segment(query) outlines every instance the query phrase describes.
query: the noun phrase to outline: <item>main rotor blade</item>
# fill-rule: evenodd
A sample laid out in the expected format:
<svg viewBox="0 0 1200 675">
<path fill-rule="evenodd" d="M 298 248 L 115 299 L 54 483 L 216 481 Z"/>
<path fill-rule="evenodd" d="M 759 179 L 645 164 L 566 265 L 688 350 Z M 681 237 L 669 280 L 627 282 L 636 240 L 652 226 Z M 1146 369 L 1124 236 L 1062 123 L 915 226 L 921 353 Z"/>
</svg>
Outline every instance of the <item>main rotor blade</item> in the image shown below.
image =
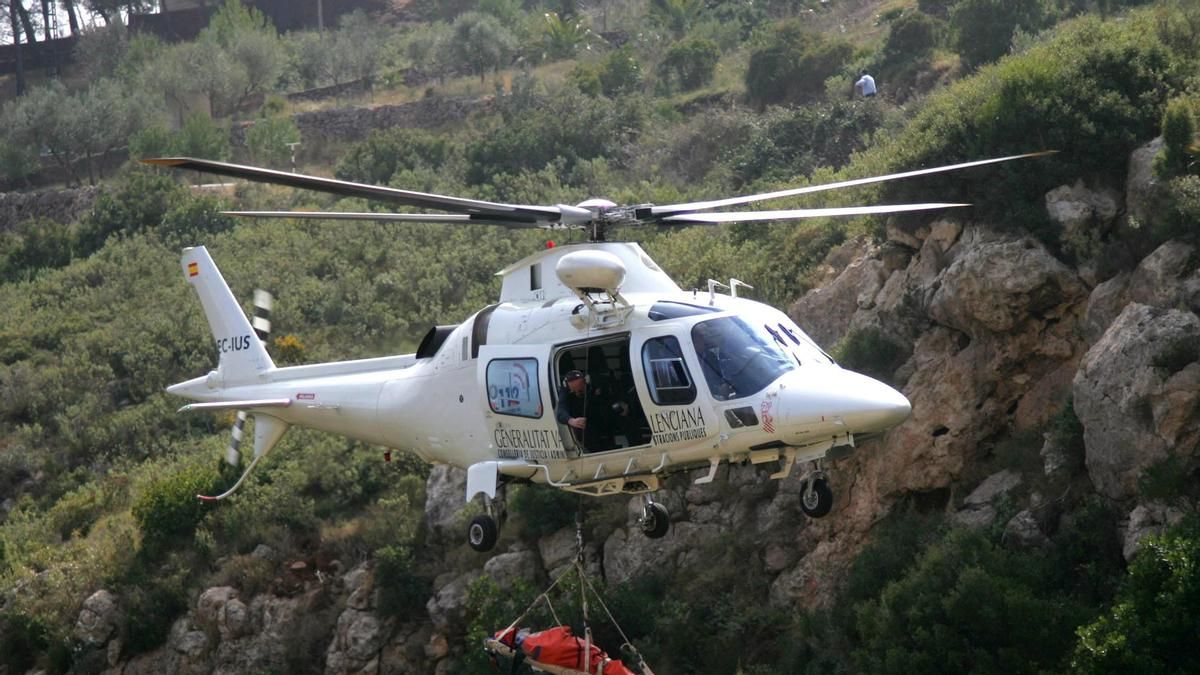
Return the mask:
<svg viewBox="0 0 1200 675">
<path fill-rule="evenodd" d="M 409 214 L 362 212 L 285 211 L 223 211 L 222 214 L 236 217 L 255 218 L 285 218 L 327 220 L 344 220 L 390 222 L 453 223 L 459 222 L 502 226 L 512 229 L 540 228 L 545 229 L 570 229 L 578 226 L 546 221 L 512 220 L 489 215 L 483 216 L 476 214 Z"/>
<path fill-rule="evenodd" d="M 1057 149 L 989 159 L 873 177 L 863 178 L 773 192 L 708 201 L 650 207 L 649 212 L 654 216 L 724 207 L 843 188 L 956 170 L 1026 158 L 1038 157 L 1058 153 Z"/>
<path fill-rule="evenodd" d="M 661 221 L 675 224 L 708 224 L 799 219 L 821 217 L 850 216 L 905 212 L 970 206 L 962 203 L 919 203 L 914 204 L 880 205 L 875 206 L 759 211 L 683 214 L 663 217 Z"/>
<path fill-rule="evenodd" d="M 557 222 L 563 219 L 565 210 L 571 223 L 582 215 L 557 206 L 513 205 L 397 189 L 280 171 L 210 160 L 190 158 L 154 158 L 140 160 L 144 163 L 181 169 L 189 169 L 219 175 L 324 192 L 336 195 L 386 201 L 422 208 L 430 208 L 465 214 L 478 214 L 506 220 L 532 222 Z"/>
</svg>

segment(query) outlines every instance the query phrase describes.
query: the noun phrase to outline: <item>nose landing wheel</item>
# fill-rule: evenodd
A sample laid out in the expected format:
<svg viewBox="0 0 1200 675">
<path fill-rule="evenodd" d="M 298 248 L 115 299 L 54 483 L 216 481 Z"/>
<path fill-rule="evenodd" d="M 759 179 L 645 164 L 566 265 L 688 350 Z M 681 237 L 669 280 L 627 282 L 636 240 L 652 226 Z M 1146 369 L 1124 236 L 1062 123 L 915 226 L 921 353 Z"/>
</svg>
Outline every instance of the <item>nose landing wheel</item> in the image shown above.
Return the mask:
<svg viewBox="0 0 1200 675">
<path fill-rule="evenodd" d="M 829 513 L 833 505 L 834 497 L 827 480 L 823 477 L 814 476 L 805 481 L 805 488 L 801 495 L 800 504 L 802 511 L 811 518 L 821 518 Z"/>
<path fill-rule="evenodd" d="M 664 505 L 648 500 L 643 508 L 643 515 L 639 518 L 638 523 L 642 531 L 648 538 L 655 539 L 665 537 L 670 527 L 670 514 Z"/>
</svg>

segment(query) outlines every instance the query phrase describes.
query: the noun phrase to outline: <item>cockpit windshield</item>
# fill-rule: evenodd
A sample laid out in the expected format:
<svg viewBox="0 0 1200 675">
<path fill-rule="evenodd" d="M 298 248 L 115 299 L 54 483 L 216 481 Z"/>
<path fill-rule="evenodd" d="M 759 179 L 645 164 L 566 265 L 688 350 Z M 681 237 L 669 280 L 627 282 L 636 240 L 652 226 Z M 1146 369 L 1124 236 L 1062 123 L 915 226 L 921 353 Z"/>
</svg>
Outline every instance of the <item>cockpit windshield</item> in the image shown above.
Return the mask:
<svg viewBox="0 0 1200 675">
<path fill-rule="evenodd" d="M 755 332 L 747 323 L 736 317 L 725 317 L 697 323 L 692 330 L 693 343 L 700 361 L 701 368 L 713 397 L 718 400 L 727 400 L 749 396 L 762 390 L 784 373 L 796 367 L 794 361 L 766 335 Z"/>
</svg>

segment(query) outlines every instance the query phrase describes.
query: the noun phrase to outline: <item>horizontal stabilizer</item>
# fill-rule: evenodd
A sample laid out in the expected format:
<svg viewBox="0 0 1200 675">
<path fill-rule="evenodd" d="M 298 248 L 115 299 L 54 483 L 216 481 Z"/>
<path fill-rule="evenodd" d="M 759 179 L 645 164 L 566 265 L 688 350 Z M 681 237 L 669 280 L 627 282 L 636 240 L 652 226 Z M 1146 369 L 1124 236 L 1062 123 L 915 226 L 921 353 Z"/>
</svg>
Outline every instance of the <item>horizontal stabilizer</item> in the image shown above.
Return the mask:
<svg viewBox="0 0 1200 675">
<path fill-rule="evenodd" d="M 255 408 L 280 407 L 287 407 L 291 405 L 291 398 L 274 398 L 272 399 L 260 399 L 210 402 L 188 404 L 180 408 L 177 412 L 240 410 Z"/>
</svg>

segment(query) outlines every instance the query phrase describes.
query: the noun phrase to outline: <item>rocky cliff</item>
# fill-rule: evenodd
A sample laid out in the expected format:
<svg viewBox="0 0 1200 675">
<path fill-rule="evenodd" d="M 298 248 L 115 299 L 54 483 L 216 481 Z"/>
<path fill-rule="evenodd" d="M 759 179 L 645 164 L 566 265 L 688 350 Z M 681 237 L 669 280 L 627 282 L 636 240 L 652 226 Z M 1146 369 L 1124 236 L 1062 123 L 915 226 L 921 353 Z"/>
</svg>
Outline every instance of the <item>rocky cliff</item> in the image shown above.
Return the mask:
<svg viewBox="0 0 1200 675">
<path fill-rule="evenodd" d="M 824 283 L 797 301 L 790 312 L 821 344 L 831 345 L 854 331 L 876 329 L 908 356 L 890 375 L 914 404 L 906 423 L 829 467 L 837 502 L 831 515 L 818 521 L 804 518 L 798 505 L 798 480 L 772 481 L 756 467 L 729 467 L 709 486 L 672 481 L 659 497 L 677 518 L 667 538 L 651 541 L 636 531 L 637 499 L 610 513 L 603 526 L 593 526 L 586 553 L 592 572 L 616 583 L 644 575 L 701 575 L 712 562 L 700 553 L 715 539 L 736 537 L 741 565 L 766 579 L 761 601 L 780 608 L 805 608 L 830 603 L 848 561 L 868 542 L 881 519 L 900 510 L 940 513 L 967 527 L 1003 527 L 1006 546 L 1043 547 L 1058 526 L 1062 495 L 1072 490 L 1089 490 L 1126 515 L 1120 527 L 1128 558 L 1144 535 L 1180 518 L 1180 513 L 1139 496 L 1138 479 L 1168 459 L 1189 474 L 1195 467 L 1200 431 L 1200 256 L 1192 245 L 1169 240 L 1128 270 L 1104 278 L 1092 257 L 1069 265 L 1040 241 L 1024 233 L 995 231 L 986 224 L 945 219 L 911 231 L 891 228 L 884 243 L 854 240 L 829 255 Z M 112 628 L 121 600 L 101 589 L 87 601 L 79 617 L 78 636 L 115 673 L 289 671 L 314 660 L 329 673 L 449 673 L 467 650 L 465 600 L 470 581 L 485 574 L 504 587 L 521 580 L 537 587 L 563 568 L 574 556 L 574 530 L 569 527 L 534 541 L 505 538 L 493 556 L 463 555 L 460 530 L 463 472 L 436 466 L 428 479 L 425 515 L 429 544 L 444 559 L 420 620 L 401 622 L 379 613 L 372 563 L 308 567 L 306 561 L 276 561 L 281 573 L 295 574 L 289 591 L 248 595 L 233 587 L 208 588 L 174 625 L 166 647 L 126 660 Z M 1152 153 L 1140 151 L 1132 156 L 1129 186 L 1064 186 L 1047 195 L 1047 211 L 1068 232 L 1100 237 L 1130 224 L 1120 222 L 1133 210 L 1149 214 L 1154 207 L 1139 201 Z M 1082 448 L 1066 445 L 1046 429 L 1070 402 L 1083 428 Z M 1017 443 L 1038 460 L 1033 468 L 1005 462 L 1003 446 Z"/>
</svg>

